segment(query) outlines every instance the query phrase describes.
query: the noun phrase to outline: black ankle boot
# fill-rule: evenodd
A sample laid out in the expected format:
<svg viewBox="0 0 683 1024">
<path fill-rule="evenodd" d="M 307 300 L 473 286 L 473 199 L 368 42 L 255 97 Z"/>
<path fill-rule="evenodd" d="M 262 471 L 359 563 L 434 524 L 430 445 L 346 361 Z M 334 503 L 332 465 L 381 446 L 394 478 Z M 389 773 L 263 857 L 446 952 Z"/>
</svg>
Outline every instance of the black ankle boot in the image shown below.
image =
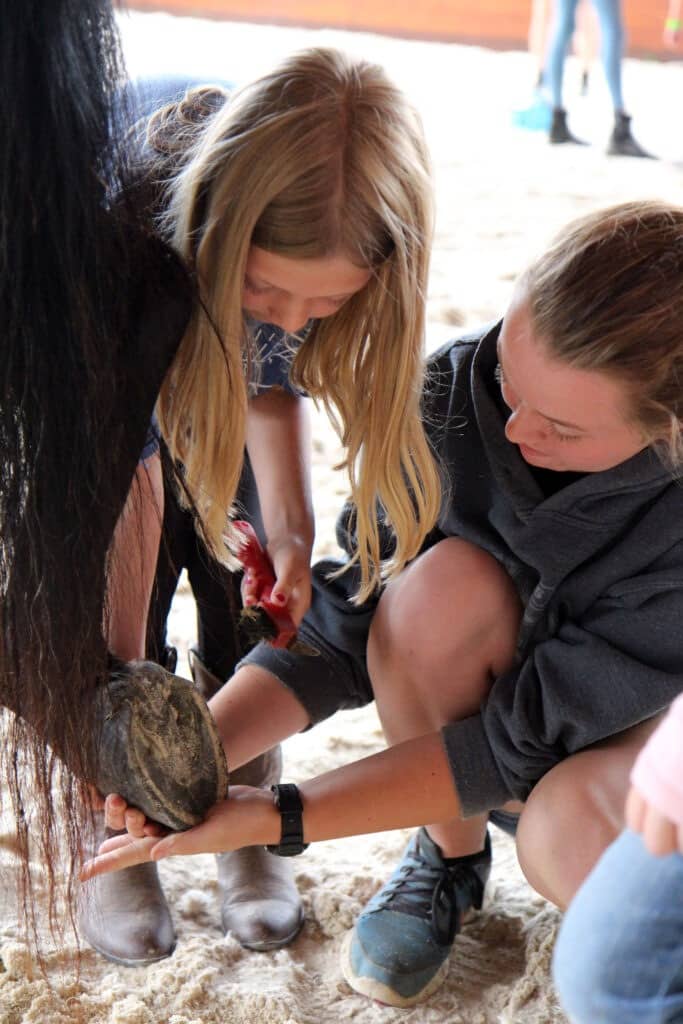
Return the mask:
<svg viewBox="0 0 683 1024">
<path fill-rule="evenodd" d="M 614 127 L 608 144 L 607 153 L 611 155 L 618 155 L 654 159 L 653 155 L 642 148 L 632 135 L 630 126 L 631 118 L 623 112 L 616 110 Z"/>
<path fill-rule="evenodd" d="M 551 144 L 573 143 L 579 145 L 586 145 L 587 143 L 579 139 L 572 134 L 567 126 L 566 111 L 561 108 L 554 108 L 552 112 L 552 120 L 550 129 L 549 140 Z"/>
</svg>

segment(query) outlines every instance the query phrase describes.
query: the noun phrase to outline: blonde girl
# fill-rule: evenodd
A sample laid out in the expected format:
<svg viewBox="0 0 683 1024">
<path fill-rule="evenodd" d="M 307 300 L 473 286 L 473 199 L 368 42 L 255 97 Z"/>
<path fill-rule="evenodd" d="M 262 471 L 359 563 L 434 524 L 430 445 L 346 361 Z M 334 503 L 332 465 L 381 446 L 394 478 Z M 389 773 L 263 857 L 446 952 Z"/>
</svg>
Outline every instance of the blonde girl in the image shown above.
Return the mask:
<svg viewBox="0 0 683 1024">
<path fill-rule="evenodd" d="M 193 653 L 193 672 L 207 697 L 219 689 L 236 664 L 221 655 L 233 643 L 234 617 L 224 591 L 231 586 L 224 569 L 235 565 L 226 544 L 231 509 L 245 503 L 259 520 L 277 578 L 274 592 L 300 622 L 310 602 L 310 562 L 314 531 L 307 468 L 307 428 L 303 392 L 325 407 L 338 429 L 354 512 L 352 599 L 366 600 L 416 556 L 438 515 L 441 483 L 420 416 L 426 290 L 432 222 L 432 195 L 427 154 L 418 117 L 379 67 L 332 50 L 313 49 L 291 57 L 267 75 L 231 95 L 216 87 L 199 88 L 151 117 L 143 146 L 139 194 L 156 226 L 183 259 L 195 283 L 195 300 L 184 336 L 162 386 L 157 406 L 159 432 L 182 481 L 178 493 L 166 493 L 166 533 L 157 568 L 157 594 L 170 550 L 174 567 L 166 602 L 152 601 L 153 643 L 146 636 L 144 607 L 151 589 L 153 557 L 132 558 L 134 539 L 121 530 L 113 563 L 121 576 L 133 572 L 139 600 L 125 600 L 133 591 L 120 583 L 110 636 L 113 652 L 126 661 L 165 648 L 165 614 L 180 566 L 187 564 L 199 610 L 200 648 Z M 140 964 L 170 954 L 174 943 L 172 922 L 153 867 L 94 885 L 82 921 L 83 934 L 101 953 L 121 963 Z M 259 849 L 220 858 L 224 926 L 251 948 L 265 949 L 291 941 L 302 924 L 301 905 L 287 868 Z M 277 748 L 248 763 L 232 781 L 266 786 L 280 779 Z M 140 469 L 160 505 L 158 455 L 153 438 Z M 245 497 L 244 450 L 255 480 L 258 510 Z M 154 553 L 159 542 L 149 543 L 152 515 L 146 519 L 145 551 Z M 178 496 L 195 517 L 188 527 L 177 507 Z M 249 577 L 241 587 L 246 604 L 253 600 Z M 391 536 L 391 550 L 383 557 L 380 537 Z M 195 524 L 206 547 L 196 548 Z"/>
<path fill-rule="evenodd" d="M 353 556 L 361 567 L 360 597 L 367 597 L 383 578 L 395 575 L 418 550 L 438 511 L 439 483 L 419 415 L 424 316 L 432 214 L 428 159 L 418 118 L 380 68 L 330 50 L 315 49 L 289 59 L 272 73 L 232 95 L 189 136 L 174 112 L 151 126 L 150 146 L 188 146 L 180 173 L 171 181 L 163 222 L 174 245 L 195 273 L 199 300 L 158 402 L 159 423 L 172 455 L 185 466 L 185 478 L 202 521 L 208 546 L 219 560 L 225 560 L 226 509 L 231 508 L 239 482 L 247 433 L 248 378 L 256 360 L 243 310 L 270 324 L 277 316 L 296 350 L 290 380 L 327 409 L 338 428 L 357 517 L 357 548 Z M 262 288 L 249 270 L 265 251 L 278 268 L 335 271 L 335 264 L 369 274 L 367 285 L 328 295 L 288 295 L 288 288 Z M 395 552 L 382 562 L 375 509 L 379 501 L 396 538 Z M 310 324 L 303 344 L 295 336 Z"/>
</svg>

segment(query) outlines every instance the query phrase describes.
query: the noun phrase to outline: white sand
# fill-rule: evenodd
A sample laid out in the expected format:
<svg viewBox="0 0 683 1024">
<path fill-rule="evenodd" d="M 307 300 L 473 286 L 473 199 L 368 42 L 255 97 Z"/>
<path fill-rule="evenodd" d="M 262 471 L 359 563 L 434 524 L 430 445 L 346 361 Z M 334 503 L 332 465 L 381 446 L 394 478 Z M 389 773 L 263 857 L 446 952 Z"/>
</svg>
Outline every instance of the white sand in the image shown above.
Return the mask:
<svg viewBox="0 0 683 1024">
<path fill-rule="evenodd" d="M 542 136 L 513 129 L 509 109 L 526 101 L 532 71 L 526 55 L 353 34 L 211 23 L 140 14 L 127 17 L 122 25 L 132 73 L 180 70 L 204 76 L 250 77 L 287 52 L 314 43 L 344 47 L 384 63 L 422 111 L 436 167 L 438 194 L 438 227 L 429 300 L 431 348 L 453 334 L 458 324 L 473 326 L 503 312 L 515 275 L 555 230 L 574 215 L 622 199 L 645 195 L 681 200 L 683 144 L 676 112 L 683 92 L 683 66 L 627 61 L 625 71 L 626 94 L 639 140 L 666 159 L 654 162 L 608 158 L 602 155 L 610 121 L 609 104 L 598 72 L 588 99 L 578 99 L 574 67 L 568 68 L 567 99 L 575 132 L 596 142 L 586 149 L 550 147 Z M 119 969 L 87 950 L 78 981 L 70 969 L 72 948 L 56 950 L 47 963 L 52 992 L 36 973 L 21 940 L 11 899 L 6 895 L 0 925 L 0 1024 L 291 1024 L 390 1024 L 397 1021 L 435 1024 L 564 1024 L 549 982 L 549 960 L 559 915 L 527 887 L 517 866 L 512 842 L 496 832 L 494 868 L 487 907 L 460 936 L 445 986 L 425 1005 L 406 1012 L 383 1008 L 352 993 L 341 977 L 337 962 L 341 939 L 366 900 L 389 874 L 406 841 L 407 833 L 385 834 L 316 845 L 294 863 L 306 910 L 305 930 L 289 949 L 271 954 L 249 953 L 220 933 L 219 897 L 211 857 L 165 863 L 161 872 L 179 935 L 174 957 L 151 968 Z M 298 780 L 377 750 L 383 744 L 373 708 L 343 714 L 286 744 L 286 779 Z M 333 522 L 346 488 L 331 470 L 336 448 L 328 427 L 318 418 L 315 445 L 315 487 L 318 516 L 318 554 L 334 551 Z M 184 650 L 194 639 L 191 597 L 182 591 L 172 612 L 172 639 Z M 12 835 L 8 829 L 0 834 L 3 893 L 13 892 Z"/>
</svg>

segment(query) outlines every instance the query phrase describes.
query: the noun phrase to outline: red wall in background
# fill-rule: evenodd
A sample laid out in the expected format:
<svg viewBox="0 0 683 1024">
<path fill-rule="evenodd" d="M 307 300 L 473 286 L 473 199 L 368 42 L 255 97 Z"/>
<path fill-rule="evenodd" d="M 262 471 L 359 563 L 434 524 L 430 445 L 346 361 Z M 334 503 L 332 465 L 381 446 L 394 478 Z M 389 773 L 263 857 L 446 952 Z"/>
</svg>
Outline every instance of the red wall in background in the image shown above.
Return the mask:
<svg viewBox="0 0 683 1024">
<path fill-rule="evenodd" d="M 475 43 L 500 48 L 526 48 L 530 0 L 420 0 L 365 0 L 364 4 L 355 0 L 128 0 L 128 7 L 147 10 L 165 10 L 175 13 L 237 20 L 376 31 L 397 35 Z M 662 46 L 662 28 L 667 6 L 666 0 L 624 0 L 624 12 L 628 35 L 628 52 L 639 56 L 682 57 Z"/>
</svg>

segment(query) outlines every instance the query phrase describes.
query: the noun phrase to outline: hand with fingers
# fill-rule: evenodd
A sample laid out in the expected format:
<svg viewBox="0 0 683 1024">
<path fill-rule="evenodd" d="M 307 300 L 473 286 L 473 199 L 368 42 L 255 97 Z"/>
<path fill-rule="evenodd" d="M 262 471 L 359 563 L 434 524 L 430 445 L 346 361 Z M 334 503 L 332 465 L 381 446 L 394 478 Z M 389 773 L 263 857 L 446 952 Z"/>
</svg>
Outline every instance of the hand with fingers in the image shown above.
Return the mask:
<svg viewBox="0 0 683 1024">
<path fill-rule="evenodd" d="M 671 820 L 642 794 L 636 786 L 632 786 L 629 792 L 626 805 L 626 824 L 632 830 L 642 834 L 643 841 L 649 852 L 655 856 L 664 856 L 674 852 L 683 853 L 683 823 Z"/>
<path fill-rule="evenodd" d="M 683 850 L 683 695 L 676 699 L 662 718 L 637 757 L 631 773 L 631 786 L 626 805 L 626 823 L 632 830 L 642 834 L 645 845 L 651 854 L 660 856 Z"/>
<path fill-rule="evenodd" d="M 253 528 L 246 521 L 238 520 L 232 524 L 241 541 L 236 553 L 244 568 L 244 577 L 242 585 L 242 598 L 247 614 L 261 612 L 266 618 L 266 625 L 274 635 L 267 637 L 275 647 L 287 647 L 294 642 L 298 625 L 310 604 L 311 592 L 310 545 L 304 538 L 291 534 L 269 540 L 268 551 L 263 549 Z"/>
<path fill-rule="evenodd" d="M 108 827 L 119 831 L 126 828 L 125 834 L 115 836 L 102 843 L 95 857 L 85 862 L 80 874 L 81 881 L 85 881 L 96 876 L 150 861 L 157 861 L 170 856 L 185 856 L 203 853 L 219 853 L 247 846 L 277 843 L 280 836 L 280 818 L 269 791 L 245 786 L 233 786 L 230 791 L 230 798 L 213 806 L 201 824 L 182 832 L 170 833 L 161 826 L 148 820 L 141 811 L 128 805 L 123 798 L 115 794 L 108 795 L 105 802 L 105 816 Z"/>
</svg>

